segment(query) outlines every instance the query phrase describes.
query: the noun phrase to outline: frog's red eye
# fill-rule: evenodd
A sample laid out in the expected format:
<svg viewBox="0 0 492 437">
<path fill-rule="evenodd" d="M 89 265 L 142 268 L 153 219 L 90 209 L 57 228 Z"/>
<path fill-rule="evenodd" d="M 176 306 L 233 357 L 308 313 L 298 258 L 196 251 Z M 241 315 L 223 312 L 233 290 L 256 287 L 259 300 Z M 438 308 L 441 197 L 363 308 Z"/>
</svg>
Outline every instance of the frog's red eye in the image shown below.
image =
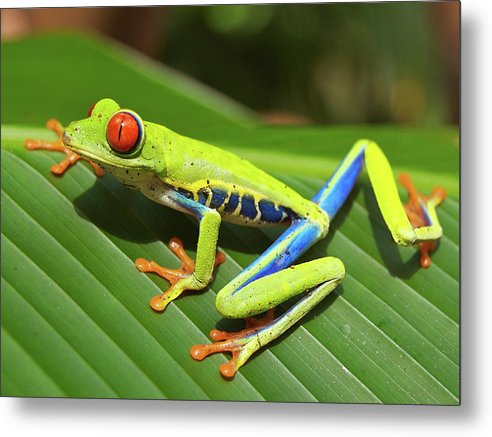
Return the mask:
<svg viewBox="0 0 492 437">
<path fill-rule="evenodd" d="M 88 111 L 88 117 L 90 117 L 91 116 L 96 103 L 95 103 L 93 104 L 92 104 Z"/>
<path fill-rule="evenodd" d="M 111 148 L 118 153 L 126 154 L 134 150 L 141 143 L 143 130 L 140 120 L 134 115 L 128 112 L 122 111 L 112 116 L 108 123 L 106 131 L 107 140 Z"/>
</svg>

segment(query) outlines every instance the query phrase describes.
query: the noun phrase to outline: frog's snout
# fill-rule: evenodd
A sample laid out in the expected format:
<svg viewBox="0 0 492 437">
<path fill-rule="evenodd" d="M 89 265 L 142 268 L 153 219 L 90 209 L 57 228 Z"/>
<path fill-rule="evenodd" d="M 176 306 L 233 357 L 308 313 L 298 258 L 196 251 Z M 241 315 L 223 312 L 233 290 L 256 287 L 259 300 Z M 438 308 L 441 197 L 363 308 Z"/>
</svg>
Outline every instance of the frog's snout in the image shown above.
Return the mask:
<svg viewBox="0 0 492 437">
<path fill-rule="evenodd" d="M 62 136 L 62 140 L 65 146 L 70 147 L 71 136 L 68 134 L 66 130 L 64 130 Z"/>
</svg>

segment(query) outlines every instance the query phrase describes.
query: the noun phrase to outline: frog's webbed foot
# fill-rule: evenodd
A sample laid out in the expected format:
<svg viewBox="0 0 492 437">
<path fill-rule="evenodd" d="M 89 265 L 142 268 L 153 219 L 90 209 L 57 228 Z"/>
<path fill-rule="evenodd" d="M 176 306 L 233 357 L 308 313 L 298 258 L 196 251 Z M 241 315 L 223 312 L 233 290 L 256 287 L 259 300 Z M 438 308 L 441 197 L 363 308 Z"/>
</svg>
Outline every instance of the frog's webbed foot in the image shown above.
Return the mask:
<svg viewBox="0 0 492 437">
<path fill-rule="evenodd" d="M 29 150 L 39 150 L 39 149 L 51 151 L 57 151 L 65 153 L 66 155 L 65 159 L 59 163 L 52 165 L 50 169 L 53 174 L 58 175 L 63 175 L 69 167 L 73 166 L 77 162 L 82 159 L 88 161 L 93 168 L 96 175 L 99 176 L 103 176 L 104 172 L 99 165 L 82 157 L 65 146 L 62 140 L 64 129 L 60 122 L 54 119 L 50 119 L 46 124 L 47 128 L 54 131 L 58 137 L 56 141 L 52 142 L 42 140 L 30 139 L 25 139 L 25 147 Z"/>
<path fill-rule="evenodd" d="M 258 332 L 267 328 L 271 327 L 274 322 L 274 317 L 275 309 L 270 309 L 263 318 L 259 319 L 253 318 L 245 318 L 246 325 L 245 329 L 237 332 L 227 332 L 214 329 L 209 333 L 214 344 L 201 344 L 192 346 L 190 350 L 191 357 L 200 361 L 212 354 L 222 352 L 228 352 L 232 353 L 232 357 L 228 362 L 221 365 L 220 370 L 222 376 L 229 379 L 233 377 L 237 371 L 248 359 L 253 353 L 261 347 L 261 344 Z"/>
<path fill-rule="evenodd" d="M 446 191 L 441 187 L 434 188 L 430 196 L 426 196 L 417 191 L 409 175 L 405 174 L 400 174 L 398 179 L 402 186 L 407 190 L 409 198 L 408 202 L 403 206 L 411 224 L 415 228 L 425 226 L 429 224 L 426 215 L 426 209 L 431 203 L 433 207 L 437 207 L 446 198 Z M 436 239 L 419 243 L 420 257 L 420 263 L 422 267 L 426 268 L 431 265 L 431 260 L 429 253 L 435 250 L 437 243 Z"/>
<path fill-rule="evenodd" d="M 156 273 L 171 283 L 170 287 L 164 293 L 154 296 L 150 301 L 151 308 L 159 312 L 163 311 L 170 302 L 180 295 L 183 289 L 177 291 L 176 285 L 181 281 L 191 276 L 195 270 L 195 263 L 186 253 L 182 242 L 177 238 L 172 238 L 168 245 L 171 250 L 180 260 L 182 264 L 180 268 L 176 269 L 171 269 L 163 267 L 153 261 L 149 261 L 142 258 L 135 259 L 135 265 L 139 271 L 147 273 Z M 215 267 L 225 261 L 225 256 L 223 252 L 217 252 L 215 260 Z"/>
</svg>

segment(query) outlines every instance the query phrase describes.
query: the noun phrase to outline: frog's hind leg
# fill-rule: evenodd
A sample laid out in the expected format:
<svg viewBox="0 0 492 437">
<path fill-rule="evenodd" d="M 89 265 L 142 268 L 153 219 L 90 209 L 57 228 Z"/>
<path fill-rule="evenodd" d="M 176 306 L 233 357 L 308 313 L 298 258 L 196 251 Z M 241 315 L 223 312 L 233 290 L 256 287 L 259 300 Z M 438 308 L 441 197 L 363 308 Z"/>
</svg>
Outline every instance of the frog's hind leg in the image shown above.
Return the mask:
<svg viewBox="0 0 492 437">
<path fill-rule="evenodd" d="M 64 144 L 62 140 L 64 129 L 60 122 L 54 119 L 49 119 L 46 125 L 47 128 L 54 131 L 58 137 L 56 141 L 52 142 L 42 140 L 28 139 L 25 142 L 26 149 L 31 150 L 40 150 L 57 151 L 65 153 L 67 157 L 59 163 L 52 165 L 50 169 L 53 174 L 58 175 L 63 175 L 68 169 L 70 167 L 74 165 L 80 160 L 86 160 L 92 167 L 97 176 L 103 176 L 104 172 L 99 165 L 81 156 L 67 148 Z"/>
<path fill-rule="evenodd" d="M 212 330 L 210 336 L 215 343 L 206 345 L 194 345 L 189 352 L 194 359 L 201 360 L 213 353 L 224 352 L 232 352 L 232 359 L 221 366 L 220 371 L 224 377 L 231 378 L 255 351 L 279 336 L 300 319 L 337 286 L 344 276 L 344 266 L 337 258 L 323 258 L 294 266 L 290 265 L 316 241 L 327 233 L 321 224 L 303 219 L 298 219 L 254 262 L 240 273 L 217 294 L 216 305 L 219 312 L 226 318 L 246 318 L 247 324 L 246 329 L 234 333 Z M 287 311 L 275 319 L 273 309 L 283 302 L 303 292 L 307 293 Z M 263 318 L 256 321 L 250 317 L 267 312 Z"/>
<path fill-rule="evenodd" d="M 403 177 L 403 183 L 409 192 L 410 196 L 410 203 L 404 207 L 401 202 L 391 168 L 387 159 L 377 144 L 367 139 L 363 139 L 356 142 L 346 157 L 332 176 L 317 194 L 313 197 L 312 201 L 318 204 L 328 215 L 332 219 L 343 204 L 353 187 L 360 172 L 365 164 L 374 193 L 383 218 L 388 227 L 395 242 L 401 246 L 418 245 L 421 251 L 421 267 L 427 267 L 431 264 L 428 252 L 434 248 L 438 239 L 442 236 L 442 231 L 436 211 L 436 207 L 440 204 L 445 197 L 445 191 L 441 188 L 434 189 L 432 195 L 427 197 L 418 193 L 411 183 L 408 177 Z"/>
<path fill-rule="evenodd" d="M 407 203 L 403 205 L 404 209 L 411 224 L 414 228 L 418 228 L 432 225 L 434 216 L 436 215 L 435 208 L 446 198 L 446 193 L 444 189 L 440 187 L 435 187 L 430 196 L 426 196 L 417 191 L 409 175 L 403 173 L 399 175 L 398 180 L 403 187 L 407 190 L 409 198 Z M 438 240 L 424 241 L 418 244 L 420 252 L 420 265 L 425 268 L 430 267 L 431 261 L 429 253 L 435 250 Z"/>
<path fill-rule="evenodd" d="M 250 283 L 243 288 L 234 296 L 227 292 L 223 299 L 228 301 L 227 305 L 222 304 L 219 308 L 220 312 L 230 311 L 226 316 L 239 318 L 251 316 L 251 308 L 256 308 L 255 312 L 260 311 L 276 305 L 293 296 L 308 291 L 300 300 L 275 320 L 235 333 L 228 334 L 221 331 L 211 331 L 211 337 L 217 343 L 211 344 L 194 345 L 190 350 L 191 356 L 197 360 L 201 360 L 212 354 L 220 352 L 231 352 L 232 359 L 220 366 L 220 372 L 224 377 L 229 378 L 233 377 L 237 371 L 249 358 L 252 354 L 282 334 L 305 315 L 335 289 L 344 278 L 345 272 L 343 264 L 339 259 L 331 257 L 325 257 L 294 266 L 256 280 Z M 267 317 L 273 316 L 271 310 Z"/>
</svg>

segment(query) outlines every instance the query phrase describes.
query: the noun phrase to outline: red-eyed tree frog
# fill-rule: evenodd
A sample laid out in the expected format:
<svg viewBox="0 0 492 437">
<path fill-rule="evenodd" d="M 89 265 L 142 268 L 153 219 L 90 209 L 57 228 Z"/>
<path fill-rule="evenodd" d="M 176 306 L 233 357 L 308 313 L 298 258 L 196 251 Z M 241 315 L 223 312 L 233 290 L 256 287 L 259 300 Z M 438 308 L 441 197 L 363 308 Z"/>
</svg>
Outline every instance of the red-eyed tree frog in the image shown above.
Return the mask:
<svg viewBox="0 0 492 437">
<path fill-rule="evenodd" d="M 198 361 L 216 352 L 231 352 L 233 358 L 219 367 L 223 376 L 230 379 L 253 353 L 279 336 L 306 314 L 340 284 L 346 274 L 342 261 L 333 257 L 326 257 L 295 265 L 295 260 L 313 244 L 327 235 L 330 222 L 347 198 L 365 164 L 381 212 L 395 242 L 401 246 L 419 245 L 421 253 L 420 264 L 427 268 L 431 263 L 429 254 L 443 233 L 435 209 L 445 198 L 445 189 L 435 188 L 429 197 L 418 194 L 407 175 L 399 179 L 409 192 L 409 204 L 402 205 L 388 160 L 375 142 L 364 138 L 356 142 L 331 177 L 311 200 L 305 199 L 295 191 L 258 168 L 233 154 L 203 142 L 182 136 L 161 125 L 142 120 L 134 111 L 122 108 L 113 100 L 104 98 L 91 107 L 87 118 L 70 123 L 65 129 L 55 120 L 50 120 L 47 125 L 58 133 L 57 142 L 26 140 L 26 148 L 64 151 L 68 155 L 63 162 L 52 167 L 52 172 L 61 175 L 81 158 L 89 161 L 98 175 L 108 172 L 129 188 L 138 190 L 154 201 L 196 217 L 199 223 L 199 238 L 194 262 L 185 252 L 180 240 L 174 237 L 168 245 L 182 262 L 182 267 L 176 270 L 161 267 L 155 262 L 139 258 L 134 262 L 140 272 L 154 272 L 168 280 L 171 284 L 169 289 L 151 299 L 150 306 L 156 311 L 162 311 L 185 290 L 202 290 L 212 281 L 214 267 L 225 259 L 223 253 L 217 253 L 217 242 L 221 220 L 243 225 L 283 225 L 288 228 L 267 250 L 219 291 L 216 298 L 216 309 L 225 318 L 246 318 L 247 324 L 245 330 L 235 333 L 212 330 L 210 334 L 214 344 L 192 346 L 189 354 Z M 291 308 L 275 318 L 274 308 L 296 295 L 302 296 Z M 252 317 L 264 313 L 262 320 Z"/>
</svg>

